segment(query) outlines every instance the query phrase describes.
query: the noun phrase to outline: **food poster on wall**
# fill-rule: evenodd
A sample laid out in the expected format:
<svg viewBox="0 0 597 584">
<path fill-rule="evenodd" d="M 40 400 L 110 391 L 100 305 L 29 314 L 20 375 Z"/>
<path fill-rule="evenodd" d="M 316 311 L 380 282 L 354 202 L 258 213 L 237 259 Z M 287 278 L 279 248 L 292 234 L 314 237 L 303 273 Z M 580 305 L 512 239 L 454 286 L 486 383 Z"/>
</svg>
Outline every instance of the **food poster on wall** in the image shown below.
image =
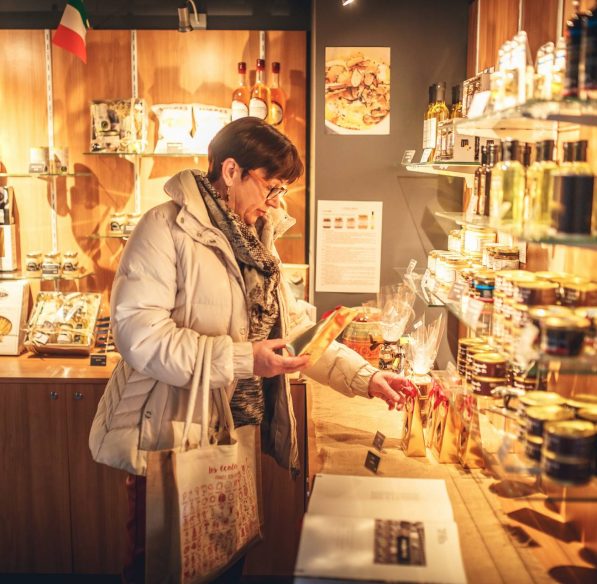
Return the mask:
<svg viewBox="0 0 597 584">
<path fill-rule="evenodd" d="M 325 132 L 332 134 L 365 135 L 375 134 L 384 135 L 390 134 L 390 47 L 325 47 Z"/>
<path fill-rule="evenodd" d="M 381 258 L 382 219 L 382 202 L 362 201 L 344 201 L 318 200 L 317 212 L 316 292 L 377 293 L 379 289 Z"/>
</svg>

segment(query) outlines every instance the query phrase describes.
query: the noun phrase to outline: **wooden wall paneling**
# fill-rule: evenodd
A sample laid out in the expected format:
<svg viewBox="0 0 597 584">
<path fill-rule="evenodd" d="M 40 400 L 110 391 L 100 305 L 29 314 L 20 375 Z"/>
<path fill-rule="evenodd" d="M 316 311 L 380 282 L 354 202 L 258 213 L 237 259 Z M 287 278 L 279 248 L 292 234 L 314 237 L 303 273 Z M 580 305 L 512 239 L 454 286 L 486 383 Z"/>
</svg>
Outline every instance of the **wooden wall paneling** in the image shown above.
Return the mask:
<svg viewBox="0 0 597 584">
<path fill-rule="evenodd" d="M 467 79 L 473 76 L 477 73 L 476 68 L 476 55 L 478 46 L 477 31 L 477 23 L 479 11 L 479 0 L 473 0 L 468 7 L 468 27 L 467 34 L 468 38 L 467 47 L 467 63 L 466 67 L 467 75 Z"/>
<path fill-rule="evenodd" d="M 518 22 L 519 0 L 482 0 L 480 6 L 479 51 L 479 71 L 496 64 L 499 47 L 516 33 L 518 28 Z"/>
<path fill-rule="evenodd" d="M 3 383 L 0 392 L 0 441 L 2 448 L 0 459 L 0 555 L 0 573 L 16 572 L 67 573 L 71 571 L 71 547 L 66 416 L 65 392 L 55 385 L 16 383 Z M 51 400 L 50 391 L 56 391 L 56 399 Z"/>
<path fill-rule="evenodd" d="M 533 63 L 535 63 L 537 51 L 540 46 L 549 41 L 556 42 L 558 36 L 558 25 L 557 20 L 559 0 L 523 0 L 522 29 L 526 31 L 528 35 L 530 49 Z"/>
<path fill-rule="evenodd" d="M 44 46 L 44 32 L 40 30 L 0 30 L 0 170 L 10 173 L 28 173 L 30 146 L 48 146 Z M 0 178 L 0 184 L 12 186 L 15 191 L 17 232 L 19 262 L 30 249 L 48 250 L 52 247 L 49 217 L 49 192 L 46 181 L 34 178 Z"/>
<path fill-rule="evenodd" d="M 237 82 L 236 63 L 242 60 L 247 62 L 250 84 L 255 80 L 255 62 L 259 55 L 259 33 L 255 31 L 198 31 L 184 35 L 174 31 L 138 31 L 139 72 L 139 92 L 147 101 L 149 106 L 161 103 L 188 103 L 195 102 L 230 108 L 230 99 Z M 302 32 L 268 32 L 266 39 L 268 78 L 272 60 L 281 61 L 281 83 L 288 95 L 288 122 L 285 132 L 298 148 L 301 158 L 305 160 L 306 144 L 306 34 Z M 167 200 L 162 188 L 167 179 L 181 169 L 193 167 L 206 170 L 207 158 L 157 158 L 142 160 L 142 204 L 144 210 Z M 297 220 L 297 224 L 288 234 L 301 235 L 300 239 L 285 239 L 279 242 L 279 250 L 284 261 L 298 263 L 304 262 L 305 210 L 305 177 L 294 185 L 288 197 L 289 211 Z M 157 139 L 157 122 L 153 114 L 150 118 L 150 147 L 154 146 Z M 162 49 L 156 53 L 151 49 L 158 44 Z M 176 55 L 176 62 L 172 61 L 172 55 Z"/>
<path fill-rule="evenodd" d="M 126 473 L 94 462 L 88 446 L 88 438 L 94 416 L 106 382 L 70 384 L 65 387 L 65 399 L 67 411 L 69 454 L 69 473 L 72 522 L 73 572 L 91 574 L 118 574 L 123 566 L 126 547 L 126 523 L 128 515 L 128 505 L 125 485 Z"/>
<path fill-rule="evenodd" d="M 59 180 L 60 188 L 58 192 L 59 244 L 62 251 L 75 250 L 79 252 L 83 264 L 95 272 L 95 277 L 82 281 L 82 289 L 99 290 L 105 293 L 106 300 L 120 256 L 123 244 L 120 240 L 92 239 L 93 234 L 106 234 L 110 215 L 115 211 L 133 212 L 133 165 L 122 158 L 88 155 L 83 154 L 89 151 L 90 131 L 90 102 L 95 99 L 109 99 L 128 98 L 132 97 L 130 31 L 99 31 L 89 30 L 87 36 L 88 61 L 86 65 L 69 52 L 53 46 L 54 106 L 55 144 L 69 146 L 71 171 L 90 172 L 93 176 Z"/>
</svg>

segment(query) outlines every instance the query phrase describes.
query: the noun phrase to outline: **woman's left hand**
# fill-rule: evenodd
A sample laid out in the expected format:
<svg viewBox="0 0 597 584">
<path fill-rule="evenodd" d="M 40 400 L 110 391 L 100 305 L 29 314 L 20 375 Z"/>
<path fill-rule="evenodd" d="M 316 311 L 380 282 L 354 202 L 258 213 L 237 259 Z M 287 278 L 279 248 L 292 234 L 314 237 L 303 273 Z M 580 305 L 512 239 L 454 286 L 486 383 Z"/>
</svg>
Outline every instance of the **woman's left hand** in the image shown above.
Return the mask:
<svg viewBox="0 0 597 584">
<path fill-rule="evenodd" d="M 370 396 L 380 398 L 386 402 L 390 410 L 396 409 L 401 410 L 404 404 L 404 396 L 401 392 L 403 387 L 410 383 L 406 379 L 393 372 L 380 370 L 374 373 L 370 379 L 368 391 Z"/>
</svg>

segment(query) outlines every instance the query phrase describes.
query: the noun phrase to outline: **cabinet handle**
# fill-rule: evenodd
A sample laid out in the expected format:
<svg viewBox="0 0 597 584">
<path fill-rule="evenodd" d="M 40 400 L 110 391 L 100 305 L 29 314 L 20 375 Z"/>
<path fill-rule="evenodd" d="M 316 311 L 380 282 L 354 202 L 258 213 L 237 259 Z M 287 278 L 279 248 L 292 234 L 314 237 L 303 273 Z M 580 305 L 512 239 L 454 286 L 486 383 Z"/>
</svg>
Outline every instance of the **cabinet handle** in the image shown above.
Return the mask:
<svg viewBox="0 0 597 584">
<path fill-rule="evenodd" d="M 73 399 L 77 400 L 81 400 L 84 399 L 84 394 L 80 392 L 77 391 L 73 393 Z"/>
<path fill-rule="evenodd" d="M 50 399 L 55 401 L 56 400 L 59 398 L 59 393 L 55 391 L 50 391 L 49 393 Z"/>
</svg>

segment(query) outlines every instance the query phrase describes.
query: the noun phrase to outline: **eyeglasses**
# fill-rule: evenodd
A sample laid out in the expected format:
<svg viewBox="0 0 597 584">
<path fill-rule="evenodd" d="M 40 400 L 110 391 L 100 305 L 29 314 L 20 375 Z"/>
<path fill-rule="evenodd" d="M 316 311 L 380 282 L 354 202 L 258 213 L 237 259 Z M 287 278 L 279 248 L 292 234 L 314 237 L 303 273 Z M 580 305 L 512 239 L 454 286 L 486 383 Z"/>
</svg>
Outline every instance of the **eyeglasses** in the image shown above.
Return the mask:
<svg viewBox="0 0 597 584">
<path fill-rule="evenodd" d="M 265 199 L 266 201 L 271 200 L 277 197 L 283 198 L 288 192 L 287 186 L 283 185 L 271 187 L 266 180 L 259 176 L 256 172 L 252 170 L 248 170 L 248 173 L 254 178 L 268 188 L 268 192 Z"/>
</svg>

